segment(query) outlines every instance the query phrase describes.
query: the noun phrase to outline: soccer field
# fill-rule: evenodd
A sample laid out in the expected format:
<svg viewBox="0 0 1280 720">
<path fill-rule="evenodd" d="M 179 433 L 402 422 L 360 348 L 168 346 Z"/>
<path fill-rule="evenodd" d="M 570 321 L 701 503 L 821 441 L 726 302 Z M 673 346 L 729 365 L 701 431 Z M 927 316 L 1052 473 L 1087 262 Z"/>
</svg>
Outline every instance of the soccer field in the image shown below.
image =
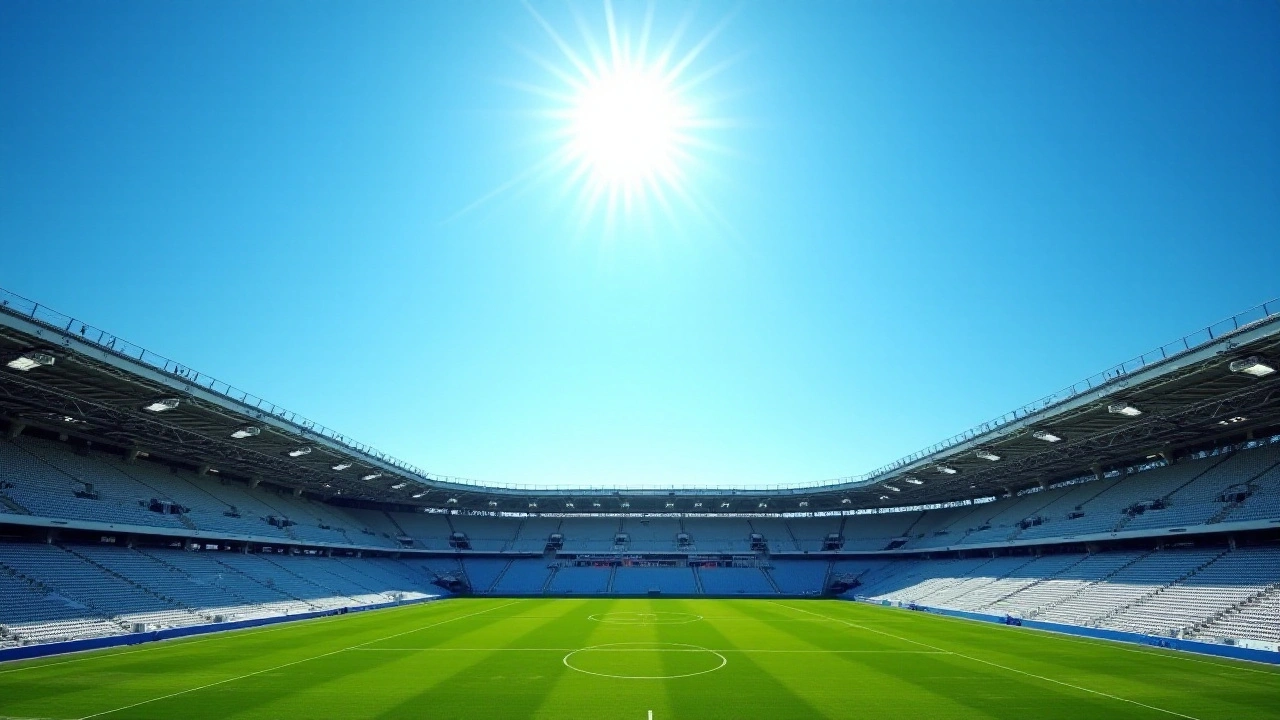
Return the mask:
<svg viewBox="0 0 1280 720">
<path fill-rule="evenodd" d="M 1188 655 L 837 601 L 533 599 L 460 599 L 0 666 L 0 718 L 345 718 L 519 718 L 661 720 L 672 718 L 1159 718 L 1280 718 L 1280 668 Z"/>
</svg>

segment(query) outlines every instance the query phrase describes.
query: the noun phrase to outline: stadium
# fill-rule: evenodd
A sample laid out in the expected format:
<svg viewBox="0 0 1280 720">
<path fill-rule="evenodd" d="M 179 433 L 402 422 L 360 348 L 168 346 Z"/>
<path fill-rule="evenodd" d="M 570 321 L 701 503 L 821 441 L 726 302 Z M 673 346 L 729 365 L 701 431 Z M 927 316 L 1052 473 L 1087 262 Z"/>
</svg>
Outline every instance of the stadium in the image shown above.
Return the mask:
<svg viewBox="0 0 1280 720">
<path fill-rule="evenodd" d="M 358 687 L 394 676 L 455 677 L 430 698 L 446 709 L 472 692 L 464 675 L 510 678 L 503 703 L 483 716 L 520 716 L 548 690 L 571 697 L 584 716 L 720 715 L 724 684 L 734 687 L 730 718 L 750 711 L 801 718 L 830 711 L 831 691 L 847 682 L 906 682 L 954 666 L 918 705 L 899 699 L 889 705 L 941 716 L 995 684 L 1027 713 L 1052 694 L 1065 714 L 1216 716 L 1274 712 L 1277 672 L 1208 657 L 1280 663 L 1280 385 L 1280 307 L 1274 301 L 1218 323 L 862 477 L 829 484 L 770 488 L 545 489 L 475 485 L 435 476 L 81 321 L 8 293 L 2 306 L 4 442 L 0 559 L 0 655 L 13 659 L 100 648 L 124 648 L 0 668 L 6 714 L 21 717 L 198 715 L 187 695 L 205 694 L 210 716 L 281 707 L 308 717 L 390 704 L 401 694 L 377 683 L 376 701 Z M 1134 693 L 1132 681 L 1072 669 L 1078 662 L 1169 682 L 1158 698 Z M 1212 700 L 1207 686 L 1231 688 L 1232 703 Z M 342 699 L 327 701 L 331 674 Z M 416 684 L 400 703 L 420 701 Z"/>
<path fill-rule="evenodd" d="M 499 3 L 59 3 L 0 6 L 0 568 L 0 720 L 197 720 L 1002 718 L 1280 718 L 1280 301 L 1273 298 L 1280 259 L 1280 8 L 1272 4 L 822 2 L 671 4 L 629 0 Z"/>
</svg>

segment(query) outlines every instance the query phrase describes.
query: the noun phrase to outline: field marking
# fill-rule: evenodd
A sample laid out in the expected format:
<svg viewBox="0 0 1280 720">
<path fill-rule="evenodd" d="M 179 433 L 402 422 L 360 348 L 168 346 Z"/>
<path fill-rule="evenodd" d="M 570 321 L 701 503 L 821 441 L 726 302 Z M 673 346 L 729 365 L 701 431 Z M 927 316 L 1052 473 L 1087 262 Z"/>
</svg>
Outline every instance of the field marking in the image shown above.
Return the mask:
<svg viewBox="0 0 1280 720">
<path fill-rule="evenodd" d="M 719 653 L 790 653 L 813 654 L 833 653 L 856 654 L 953 654 L 947 651 L 926 650 L 858 649 L 712 649 L 703 648 L 698 650 L 655 649 L 650 650 L 665 652 L 698 652 L 707 651 Z M 390 648 L 364 647 L 351 649 L 360 652 L 575 652 L 594 648 L 555 648 L 545 647 L 516 648 L 508 647 L 486 648 L 456 647 Z M 635 652 L 636 650 L 601 650 L 599 652 Z"/>
<path fill-rule="evenodd" d="M 464 619 L 507 607 L 522 601 L 515 601 L 472 613 L 443 620 L 432 624 L 347 647 L 257 671 L 172 693 L 113 709 L 83 716 L 77 720 L 85 720 L 111 714 L 143 705 L 258 675 L 359 648 L 367 645 L 424 630 L 458 620 Z"/>
<path fill-rule="evenodd" d="M 583 648 L 568 653 L 562 659 L 562 663 L 568 668 L 585 674 L 616 679 L 662 680 L 689 677 L 710 673 L 723 668 L 727 663 L 727 658 L 718 652 L 699 646 L 679 643 L 641 642 L 626 642 L 624 643 L 611 643 Z M 696 672 L 672 675 L 634 676 L 600 673 L 582 669 L 570 664 L 569 659 L 576 654 L 588 652 L 675 652 L 708 653 L 720 658 L 720 664 L 712 668 Z M 622 648 L 629 645 L 657 645 L 666 647 L 644 647 Z M 673 647 L 686 648 L 688 649 L 669 649 Z"/>
<path fill-rule="evenodd" d="M 1099 638 L 1083 638 L 1064 632 L 1040 628 L 1021 626 L 1013 626 L 991 623 L 1002 629 L 1047 634 L 1064 641 L 1096 647 L 1104 647 L 1122 651 L 1182 661 L 1192 662 L 1230 670 L 1236 670 L 1280 677 L 1280 673 L 1258 668 L 1244 667 L 1230 663 L 1210 660 L 1193 651 L 1168 649 L 1162 653 L 1155 648 L 1127 647 L 1127 643 Z M 974 621 L 946 615 L 929 613 L 931 617 L 961 623 L 973 623 Z M 1237 662 L 1261 664 L 1263 662 L 1238 658 L 1231 658 Z M 891 609 L 902 609 L 892 606 L 887 606 Z"/>
<path fill-rule="evenodd" d="M 633 612 L 612 612 L 610 613 L 598 613 L 587 616 L 589 620 L 609 624 L 627 625 L 631 626 L 685 624 L 703 620 L 703 616 L 690 613 L 674 612 L 651 612 L 647 613 Z M 645 617 L 654 619 L 632 622 L 609 619 L 612 616 L 625 616 L 633 618 Z M 674 619 L 665 619 L 659 616 L 681 616 Z"/>
<path fill-rule="evenodd" d="M 1103 692 L 1010 667 L 953 651 L 946 651 L 941 648 L 838 618 L 834 618 L 773 601 L 768 601 L 778 606 L 833 620 L 849 626 L 883 635 L 907 642 L 945 652 L 952 655 L 1012 672 L 1097 695 L 1132 704 L 1190 720 L 1201 720 L 1196 717 Z"/>
<path fill-rule="evenodd" d="M 0 670 L 0 675 L 34 669 L 50 667 L 88 660 L 112 658 L 158 649 L 163 647 L 186 646 L 210 641 L 244 637 L 292 628 L 309 626 L 342 619 L 350 614 L 329 616 L 293 621 L 284 621 L 267 628 L 253 629 L 230 629 L 211 632 L 207 637 L 197 637 L 191 636 L 148 642 L 142 647 L 121 652 L 109 652 L 97 654 L 98 650 L 73 651 L 77 657 L 47 663 L 28 665 Z M 380 614 L 403 609 L 424 606 L 438 606 L 441 600 L 408 604 L 372 611 Z M 13 720 L 4 716 L 0 716 L 0 720 Z M 6 662 L 22 662 L 20 659 Z M 42 720 L 38 718 L 25 720 Z"/>
</svg>

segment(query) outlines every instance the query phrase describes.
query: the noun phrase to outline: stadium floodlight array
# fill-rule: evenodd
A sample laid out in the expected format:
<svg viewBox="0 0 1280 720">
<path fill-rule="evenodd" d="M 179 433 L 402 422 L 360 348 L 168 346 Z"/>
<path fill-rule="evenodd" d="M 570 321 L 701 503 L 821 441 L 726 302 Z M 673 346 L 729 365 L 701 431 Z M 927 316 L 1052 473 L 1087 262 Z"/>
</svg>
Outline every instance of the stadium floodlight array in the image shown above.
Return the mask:
<svg viewBox="0 0 1280 720">
<path fill-rule="evenodd" d="M 393 490 L 399 490 L 404 488 L 409 484 L 406 482 L 400 482 L 392 485 L 391 488 Z"/>
<path fill-rule="evenodd" d="M 259 435 L 261 431 L 259 427 L 246 425 L 231 433 L 231 437 L 237 439 L 242 439 Z"/>
<path fill-rule="evenodd" d="M 352 467 L 352 463 L 348 461 L 342 461 L 332 466 L 332 470 L 337 471 L 342 471 Z"/>
<path fill-rule="evenodd" d="M 1272 374 L 1276 372 L 1276 368 L 1265 362 L 1258 356 L 1252 356 L 1247 358 L 1230 362 L 1229 369 L 1235 373 L 1243 373 L 1258 377 L 1263 377 Z"/>
<path fill-rule="evenodd" d="M 1001 456 L 989 450 L 984 449 L 976 451 L 975 455 L 980 459 L 991 461 L 993 462 L 1001 460 Z"/>
<path fill-rule="evenodd" d="M 382 477 L 382 473 L 378 472 L 373 472 L 361 476 L 361 481 L 370 481 Z"/>
<path fill-rule="evenodd" d="M 421 492 L 413 494 L 412 497 L 414 499 L 419 499 L 427 495 L 427 492 L 423 491 L 425 492 Z"/>
<path fill-rule="evenodd" d="M 163 398 L 154 401 L 144 406 L 143 409 L 152 412 L 163 412 L 177 408 L 179 405 L 179 400 L 176 398 Z"/>
<path fill-rule="evenodd" d="M 1107 409 L 1110 414 L 1117 414 L 1129 417 L 1135 417 L 1141 415 L 1143 411 L 1128 403 L 1118 403 L 1109 405 Z"/>
<path fill-rule="evenodd" d="M 300 457 L 309 454 L 313 449 L 309 446 L 302 446 L 291 450 L 287 453 L 289 457 Z"/>
<path fill-rule="evenodd" d="M 912 476 L 904 477 L 904 482 L 914 485 L 923 485 L 923 481 L 917 478 Z"/>
<path fill-rule="evenodd" d="M 958 473 L 958 470 L 953 467 L 944 464 L 940 464 L 935 467 L 940 472 L 949 475 L 953 475 Z"/>
<path fill-rule="evenodd" d="M 35 351 L 29 351 L 9 361 L 6 365 L 10 368 L 21 371 L 26 372 L 36 368 L 52 365 L 56 362 L 53 355 L 47 353 Z"/>
<path fill-rule="evenodd" d="M 881 486 L 885 489 L 895 492 L 901 492 L 901 489 L 895 486 L 886 484 L 886 485 Z"/>
<path fill-rule="evenodd" d="M 1032 433 L 1032 437 L 1041 440 L 1052 443 L 1060 442 L 1063 438 L 1061 436 L 1046 430 L 1039 430 Z"/>
</svg>

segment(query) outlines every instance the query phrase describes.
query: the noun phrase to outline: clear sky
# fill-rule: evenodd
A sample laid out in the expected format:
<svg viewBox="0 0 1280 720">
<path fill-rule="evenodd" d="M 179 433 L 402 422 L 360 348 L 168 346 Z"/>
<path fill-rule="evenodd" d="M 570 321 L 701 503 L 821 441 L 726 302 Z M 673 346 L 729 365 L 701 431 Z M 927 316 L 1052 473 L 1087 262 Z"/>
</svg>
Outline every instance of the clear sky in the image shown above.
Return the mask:
<svg viewBox="0 0 1280 720">
<path fill-rule="evenodd" d="M 1280 293 L 1280 5 L 1273 2 L 1031 1 L 614 3 L 615 59 L 601 2 L 57 2 L 11 0 L 0 5 L 0 285 L 233 383 L 431 471 L 491 481 L 593 485 L 802 482 L 864 472 Z"/>
</svg>

